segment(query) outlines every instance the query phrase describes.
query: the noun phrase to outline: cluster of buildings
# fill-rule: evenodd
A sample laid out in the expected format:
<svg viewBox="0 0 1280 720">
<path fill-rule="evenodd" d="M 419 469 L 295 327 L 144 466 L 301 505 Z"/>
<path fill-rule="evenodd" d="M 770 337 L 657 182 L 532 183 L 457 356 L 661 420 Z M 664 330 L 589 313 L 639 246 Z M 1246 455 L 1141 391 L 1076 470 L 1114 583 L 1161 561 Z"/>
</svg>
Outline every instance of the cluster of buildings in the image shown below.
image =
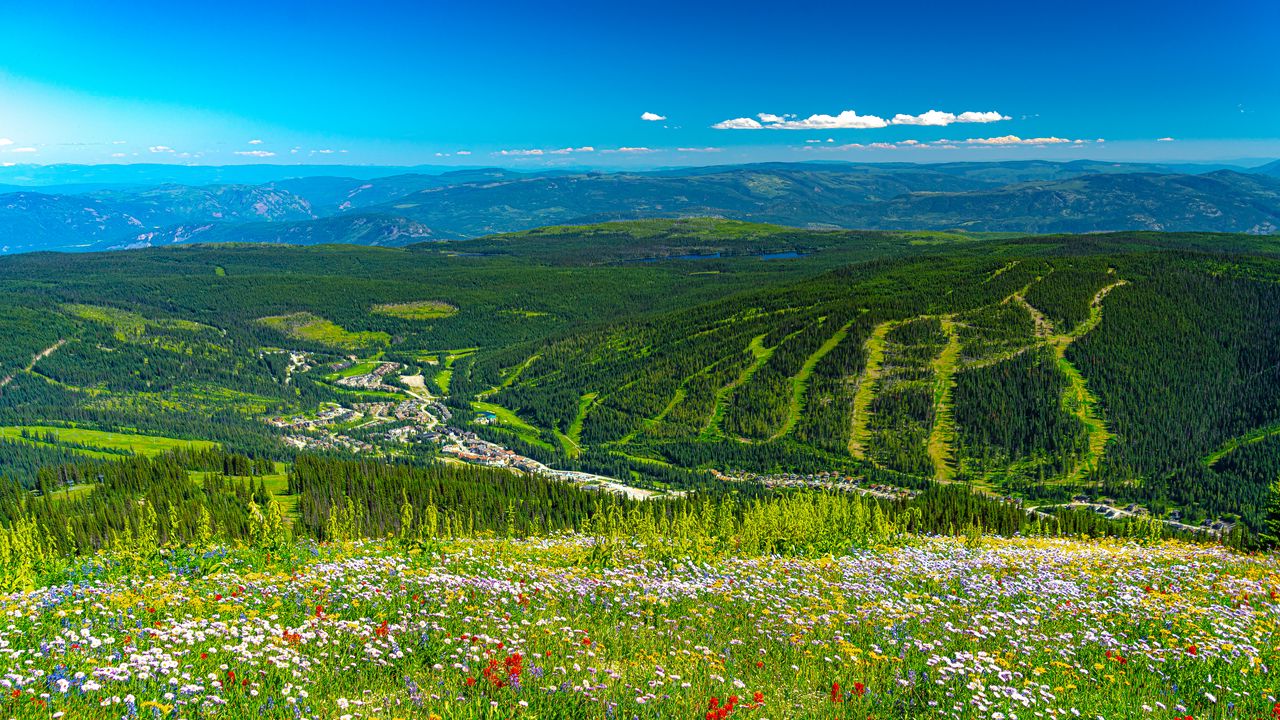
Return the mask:
<svg viewBox="0 0 1280 720">
<path fill-rule="evenodd" d="M 441 452 L 467 462 L 494 467 L 502 467 L 534 473 L 547 471 L 547 467 L 536 461 L 520 455 L 500 445 L 484 440 L 472 432 L 452 427 L 444 427 L 439 434 L 438 440 L 442 446 Z"/>
<path fill-rule="evenodd" d="M 728 474 L 712 469 L 712 474 L 719 480 L 727 482 L 752 482 L 775 488 L 819 488 L 861 493 L 888 500 L 908 499 L 917 496 L 919 491 L 875 483 L 867 483 L 865 479 L 833 471 L 827 471 L 816 473 L 780 473 L 770 474 L 747 472 Z"/>
<path fill-rule="evenodd" d="M 313 417 L 299 415 L 290 417 L 279 416 L 267 419 L 267 423 L 276 427 L 298 431 L 317 429 L 337 424 L 355 421 L 363 417 L 362 413 L 356 409 L 344 407 L 340 405 L 329 405 L 324 407 Z"/>
<path fill-rule="evenodd" d="M 1122 508 L 1115 505 L 1111 499 L 1106 497 L 1091 498 L 1088 494 L 1077 494 L 1066 507 L 1089 510 L 1108 519 L 1119 520 L 1135 517 L 1148 517 L 1151 513 L 1147 508 L 1131 503 Z M 1223 535 L 1231 531 L 1235 524 L 1221 519 L 1205 519 L 1198 526 L 1183 521 L 1182 512 L 1174 510 L 1162 521 L 1178 530 Z"/>
<path fill-rule="evenodd" d="M 301 450 L 329 450 L 346 451 L 354 453 L 372 453 L 377 450 L 373 445 L 367 442 L 343 435 L 335 434 L 318 436 L 308 435 L 291 435 L 283 436 L 283 441 L 286 445 Z"/>
<path fill-rule="evenodd" d="M 349 376 L 340 378 L 334 381 L 336 385 L 356 389 L 396 391 L 400 389 L 384 383 L 385 376 L 398 370 L 402 367 L 400 363 L 392 362 L 382 362 L 369 373 Z"/>
</svg>

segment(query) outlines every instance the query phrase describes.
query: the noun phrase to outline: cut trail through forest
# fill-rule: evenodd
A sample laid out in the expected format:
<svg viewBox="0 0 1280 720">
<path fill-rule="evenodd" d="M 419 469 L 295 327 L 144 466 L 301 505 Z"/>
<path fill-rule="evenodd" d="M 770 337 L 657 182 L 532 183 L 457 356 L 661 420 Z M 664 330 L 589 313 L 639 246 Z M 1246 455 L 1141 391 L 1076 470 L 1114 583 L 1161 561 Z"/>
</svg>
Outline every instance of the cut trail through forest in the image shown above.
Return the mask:
<svg viewBox="0 0 1280 720">
<path fill-rule="evenodd" d="M 22 372 L 32 372 L 36 364 L 53 354 L 66 343 L 66 339 L 64 338 L 59 340 L 52 345 L 42 350 L 34 355 L 29 363 L 23 368 Z M 4 388 L 12 382 L 17 373 L 14 373 L 0 378 L 0 388 Z"/>
</svg>

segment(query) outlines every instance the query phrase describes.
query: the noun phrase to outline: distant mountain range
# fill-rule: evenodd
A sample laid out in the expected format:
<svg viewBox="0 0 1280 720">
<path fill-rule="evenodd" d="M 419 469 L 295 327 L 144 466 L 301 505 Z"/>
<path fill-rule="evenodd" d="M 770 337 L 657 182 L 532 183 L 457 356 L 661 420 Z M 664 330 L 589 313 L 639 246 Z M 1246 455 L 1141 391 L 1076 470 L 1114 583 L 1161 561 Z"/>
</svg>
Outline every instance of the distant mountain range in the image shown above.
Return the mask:
<svg viewBox="0 0 1280 720">
<path fill-rule="evenodd" d="M 1126 163 L 1021 161 L 988 163 L 905 164 L 777 163 L 635 172 L 521 172 L 489 168 L 392 174 L 378 177 L 339 175 L 280 177 L 283 165 L 268 171 L 202 167 L 190 177 L 261 175 L 275 178 L 261 183 L 119 185 L 123 172 L 63 171 L 46 177 L 64 184 L 47 188 L 0 187 L 0 248 L 5 252 L 131 248 L 190 242 L 352 243 L 370 245 L 400 245 L 429 240 L 456 240 L 543 226 L 653 217 L 712 216 L 812 228 L 945 229 L 1038 233 L 1125 230 L 1216 231 L 1270 234 L 1280 232 L 1280 161 L 1250 170 Z M 159 176 L 167 166 L 143 166 L 133 177 Z"/>
</svg>

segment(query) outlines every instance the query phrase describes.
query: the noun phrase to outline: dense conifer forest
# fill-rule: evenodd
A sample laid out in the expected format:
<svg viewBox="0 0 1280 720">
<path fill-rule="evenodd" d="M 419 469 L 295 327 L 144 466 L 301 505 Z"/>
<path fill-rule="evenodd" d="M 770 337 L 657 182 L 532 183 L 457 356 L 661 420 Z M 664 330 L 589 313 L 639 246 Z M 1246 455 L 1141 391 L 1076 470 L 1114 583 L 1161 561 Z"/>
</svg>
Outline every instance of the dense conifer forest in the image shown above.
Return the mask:
<svg viewBox="0 0 1280 720">
<path fill-rule="evenodd" d="M 405 500 L 419 517 L 431 507 L 452 532 L 506 532 L 512 502 L 515 533 L 579 527 L 605 499 L 573 485 L 499 470 L 440 465 L 430 447 L 379 449 L 377 434 L 352 425 L 350 437 L 375 444 L 371 453 L 300 453 L 268 419 L 313 416 L 324 408 L 396 401 L 401 390 L 337 383 L 347 368 L 393 361 L 453 412 L 451 424 L 548 466 L 604 475 L 640 489 L 692 492 L 664 501 L 668 518 L 683 504 L 733 497 L 737 507 L 829 474 L 932 494 L 940 486 L 995 500 L 1013 495 L 1054 515 L 1080 495 L 1170 521 L 1170 533 L 1218 519 L 1262 532 L 1280 445 L 1280 263 L 1269 243 L 1235 235 L 1136 233 L 984 239 L 945 233 L 828 233 L 699 220 L 619 223 L 403 249 L 218 245 L 69 256 L 33 254 L 1 260 L 0 472 L 11 484 L 11 520 L 27 512 L 51 525 L 59 548 L 100 546 L 136 530 L 137 517 L 121 493 L 133 492 L 179 520 L 157 520 L 160 539 L 199 532 L 201 505 L 217 531 L 248 538 L 253 505 L 287 497 L 286 519 L 296 532 L 323 538 L 339 514 L 349 534 L 395 535 Z M 212 443 L 218 453 L 247 459 L 252 468 L 204 468 L 169 447 L 160 455 L 94 439 L 93 433 L 162 438 L 175 444 Z M 14 509 L 23 492 L 42 498 L 69 484 L 64 498 Z"/>
</svg>

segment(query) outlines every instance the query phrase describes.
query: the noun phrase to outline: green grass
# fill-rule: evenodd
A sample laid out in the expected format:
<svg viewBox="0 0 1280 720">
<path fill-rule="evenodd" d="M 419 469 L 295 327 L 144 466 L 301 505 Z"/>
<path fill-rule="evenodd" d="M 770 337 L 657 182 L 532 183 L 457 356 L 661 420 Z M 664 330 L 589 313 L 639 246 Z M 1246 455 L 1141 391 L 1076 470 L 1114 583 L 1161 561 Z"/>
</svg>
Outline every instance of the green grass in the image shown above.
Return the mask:
<svg viewBox="0 0 1280 720">
<path fill-rule="evenodd" d="M 189 440 L 138 434 L 102 431 L 75 427 L 63 427 L 36 425 L 8 426 L 0 427 L 0 438 L 22 441 L 21 432 L 26 429 L 39 438 L 46 433 L 53 433 L 60 442 L 76 443 L 97 448 L 124 449 L 139 455 L 149 456 L 175 449 L 185 448 L 206 449 L 217 447 L 217 443 L 203 440 Z M 108 453 L 95 453 L 110 459 L 119 459 L 119 455 Z"/>
<path fill-rule="evenodd" d="M 954 421 L 951 406 L 951 395 L 955 385 L 955 375 L 961 348 L 953 317 L 943 317 L 941 321 L 943 331 L 948 335 L 948 343 L 933 363 L 934 379 L 934 398 L 935 416 L 928 440 L 927 451 L 934 465 L 934 478 L 942 482 L 950 481 L 954 475 L 952 446 L 955 435 Z"/>
<path fill-rule="evenodd" d="M 889 330 L 899 323 L 891 321 L 879 324 L 868 338 L 865 344 L 867 359 L 853 400 L 852 424 L 848 446 L 850 454 L 857 458 L 865 457 L 871 404 L 875 397 L 876 388 L 885 354 L 885 338 Z"/>
<path fill-rule="evenodd" d="M 361 375 L 365 375 L 370 373 L 380 366 L 381 362 L 369 361 L 362 361 L 353 364 L 349 367 L 342 369 L 325 377 L 330 380 L 336 380 Z"/>
<path fill-rule="evenodd" d="M 448 351 L 445 360 L 444 364 L 435 374 L 433 378 L 434 382 L 440 389 L 443 394 L 447 395 L 449 392 L 454 363 L 459 359 L 466 357 L 474 353 L 476 348 L 461 349 L 463 350 Z"/>
<path fill-rule="evenodd" d="M 793 429 L 803 412 L 804 398 L 811 375 L 818 362 L 835 348 L 844 340 L 853 321 L 850 321 L 841 327 L 821 346 L 808 357 L 795 376 L 791 378 L 791 395 L 787 418 L 782 427 L 771 439 L 776 439 L 786 435 Z"/>
<path fill-rule="evenodd" d="M 44 681 L 18 688 L 6 717 L 109 718 L 127 714 L 111 697 L 129 694 L 143 717 L 196 717 L 205 698 L 218 697 L 216 718 L 235 719 L 292 717 L 289 702 L 265 712 L 266 698 L 298 697 L 312 709 L 306 717 L 408 718 L 574 720 L 617 718 L 702 718 L 735 695 L 732 718 L 831 720 L 854 718 L 1130 718 L 1220 720 L 1271 717 L 1275 683 L 1267 668 L 1280 663 L 1274 637 L 1274 559 L 1176 543 L 987 538 L 971 548 L 960 538 L 929 537 L 852 552 L 795 557 L 753 552 L 712 554 L 698 547 L 676 562 L 672 550 L 697 539 L 660 538 L 647 544 L 542 537 L 526 540 L 445 540 L 428 552 L 410 552 L 394 541 L 292 545 L 272 551 L 230 547 L 213 562 L 188 549 L 138 561 L 122 554 L 87 557 L 70 593 L 66 573 L 33 582 L 35 592 L 5 594 L 4 607 L 15 627 L 7 637 L 11 672 L 38 679 L 119 666 L 131 656 L 164 658 L 172 678 L 219 679 L 187 697 L 163 679 L 133 677 L 66 693 L 45 692 Z M 68 633 L 93 628 L 94 642 L 71 643 Z M 556 688 L 591 686 L 591 695 Z M 408 700 L 421 687 L 420 708 Z M 505 669 L 520 677 L 514 690 Z M 490 661 L 499 671 L 480 674 Z"/>
<path fill-rule="evenodd" d="M 1089 318 L 1068 333 L 1055 335 L 1049 341 L 1054 351 L 1058 365 L 1069 381 L 1062 398 L 1063 407 L 1083 424 L 1088 432 L 1088 449 L 1086 454 L 1061 481 L 1070 484 L 1080 482 L 1101 460 L 1107 444 L 1113 436 L 1107 427 L 1101 415 L 1099 402 L 1088 388 L 1085 378 L 1065 356 L 1066 351 L 1070 344 L 1097 327 L 1102 322 L 1102 299 L 1115 288 L 1125 284 L 1123 279 L 1098 290 L 1091 304 Z"/>
<path fill-rule="evenodd" d="M 1269 437 L 1280 434 L 1280 421 L 1254 429 L 1243 435 L 1230 439 L 1215 451 L 1205 456 L 1203 460 L 1205 465 L 1211 467 L 1227 455 L 1246 445 L 1259 442 Z"/>
<path fill-rule="evenodd" d="M 510 429 L 521 439 L 529 443 L 549 449 L 554 449 L 551 444 L 543 440 L 538 429 L 521 418 L 514 412 L 502 406 L 493 403 L 481 401 L 474 401 L 470 404 L 475 410 L 489 412 L 495 415 L 497 419 L 496 424 Z"/>
<path fill-rule="evenodd" d="M 274 462 L 274 471 L 270 474 L 259 476 L 233 476 L 239 479 L 252 480 L 261 479 L 266 490 L 270 493 L 280 506 L 287 520 L 291 523 L 297 519 L 299 496 L 288 494 L 288 466 L 281 462 Z M 204 479 L 216 473 L 205 471 L 188 471 L 188 475 L 196 484 L 203 485 Z M 91 491 L 93 486 L 77 486 Z M 73 486 L 72 490 L 78 489 Z"/>
<path fill-rule="evenodd" d="M 458 308 L 446 302 L 431 300 L 374 305 L 371 309 L 372 313 L 390 316 L 408 320 L 420 321 L 440 319 L 452 316 L 458 312 Z"/>
<path fill-rule="evenodd" d="M 138 313 L 114 307 L 80 304 L 69 304 L 61 306 L 64 311 L 76 318 L 111 326 L 117 338 L 122 340 L 137 339 L 150 327 L 191 331 L 203 329 L 212 329 L 211 326 L 186 320 L 174 319 L 149 319 Z"/>
<path fill-rule="evenodd" d="M 595 391 L 584 394 L 580 397 L 576 414 L 565 435 L 557 431 L 557 435 L 567 455 L 571 457 L 577 457 L 581 452 L 580 438 L 584 421 L 587 414 L 594 405 L 598 395 Z"/>
<path fill-rule="evenodd" d="M 84 484 L 80 485 L 75 485 L 59 490 L 53 492 L 49 494 L 50 500 L 54 502 L 62 502 L 82 498 L 94 492 L 97 486 L 90 484 Z"/>
<path fill-rule="evenodd" d="M 505 372 L 503 382 L 499 385 L 480 392 L 477 397 L 483 399 L 493 395 L 503 388 L 509 387 L 515 383 L 529 366 L 541 356 L 536 353 L 527 358 L 518 365 L 511 369 Z"/>
<path fill-rule="evenodd" d="M 700 440 L 709 440 L 718 438 L 723 436 L 720 425 L 726 410 L 727 401 L 731 393 L 738 387 L 746 383 L 765 364 L 776 348 L 764 346 L 763 342 L 766 335 L 762 334 L 753 338 L 747 347 L 753 357 L 753 361 L 743 369 L 737 378 L 716 391 L 713 411 L 700 435 Z"/>
<path fill-rule="evenodd" d="M 338 349 L 351 350 L 375 346 L 384 346 L 390 343 L 392 337 L 385 332 L 377 331 L 351 332 L 330 321 L 307 312 L 299 312 L 286 315 L 260 318 L 258 322 L 290 337 L 316 343 Z"/>
</svg>

